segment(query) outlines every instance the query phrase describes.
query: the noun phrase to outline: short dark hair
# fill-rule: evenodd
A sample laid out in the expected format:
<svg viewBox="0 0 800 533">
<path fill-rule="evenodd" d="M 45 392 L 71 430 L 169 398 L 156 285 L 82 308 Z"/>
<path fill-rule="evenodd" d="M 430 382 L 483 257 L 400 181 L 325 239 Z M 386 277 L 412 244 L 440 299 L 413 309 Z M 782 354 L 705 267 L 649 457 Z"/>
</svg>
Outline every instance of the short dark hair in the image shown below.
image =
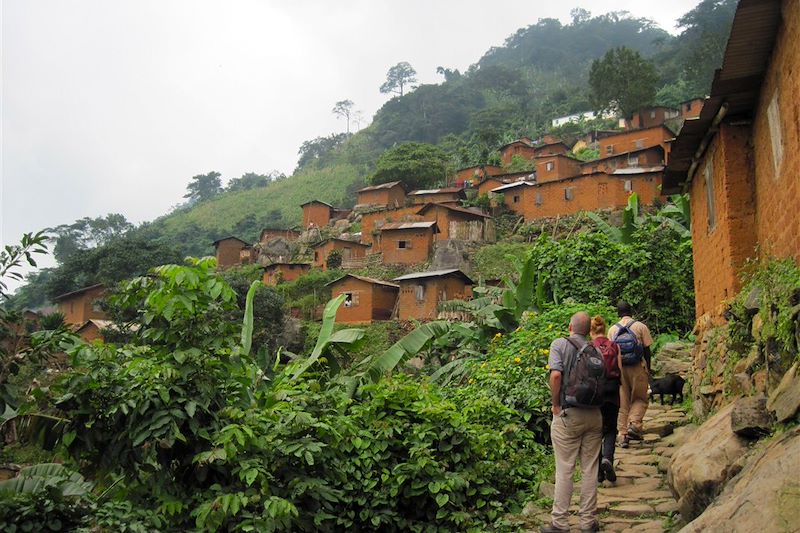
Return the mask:
<svg viewBox="0 0 800 533">
<path fill-rule="evenodd" d="M 631 316 L 632 312 L 632 306 L 627 302 L 623 300 L 619 300 L 616 305 L 617 311 L 619 317 L 627 316 Z"/>
</svg>

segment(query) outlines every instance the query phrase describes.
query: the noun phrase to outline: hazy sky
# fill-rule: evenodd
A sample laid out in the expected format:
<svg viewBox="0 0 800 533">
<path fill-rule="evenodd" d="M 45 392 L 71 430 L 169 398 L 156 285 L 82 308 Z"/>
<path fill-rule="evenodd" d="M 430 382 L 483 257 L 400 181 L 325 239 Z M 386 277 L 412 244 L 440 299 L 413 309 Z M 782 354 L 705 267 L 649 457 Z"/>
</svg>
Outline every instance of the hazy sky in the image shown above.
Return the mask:
<svg viewBox="0 0 800 533">
<path fill-rule="evenodd" d="M 631 0 L 576 2 L 445 0 L 370 1 L 130 0 L 2 0 L 2 189 L 0 201 L 0 234 L 3 244 L 16 242 L 22 233 L 117 211 L 136 223 L 155 218 L 180 201 L 191 176 L 213 170 L 221 171 L 224 181 L 247 172 L 292 171 L 301 142 L 345 128 L 330 112 L 335 102 L 349 97 L 369 117 L 389 98 L 378 91 L 389 66 L 407 60 L 417 69 L 419 82 L 438 84 L 437 65 L 463 70 L 518 29 L 550 16 L 568 22 L 571 8 L 590 5 L 593 15 L 619 9 L 652 19 L 673 33 L 675 19 L 693 7 L 698 0 L 649 1 Z"/>
</svg>

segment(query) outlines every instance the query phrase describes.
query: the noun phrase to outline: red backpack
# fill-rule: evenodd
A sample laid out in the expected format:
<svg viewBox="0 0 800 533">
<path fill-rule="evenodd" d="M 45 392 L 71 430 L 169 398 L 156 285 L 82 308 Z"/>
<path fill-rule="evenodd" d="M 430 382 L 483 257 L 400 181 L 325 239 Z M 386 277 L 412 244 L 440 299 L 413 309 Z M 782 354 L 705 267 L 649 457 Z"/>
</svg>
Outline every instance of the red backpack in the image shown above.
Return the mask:
<svg viewBox="0 0 800 533">
<path fill-rule="evenodd" d="M 621 375 L 618 363 L 619 353 L 620 353 L 619 346 L 609 339 L 605 337 L 598 337 L 592 341 L 603 357 L 606 369 L 606 376 L 608 380 L 619 380 Z"/>
</svg>

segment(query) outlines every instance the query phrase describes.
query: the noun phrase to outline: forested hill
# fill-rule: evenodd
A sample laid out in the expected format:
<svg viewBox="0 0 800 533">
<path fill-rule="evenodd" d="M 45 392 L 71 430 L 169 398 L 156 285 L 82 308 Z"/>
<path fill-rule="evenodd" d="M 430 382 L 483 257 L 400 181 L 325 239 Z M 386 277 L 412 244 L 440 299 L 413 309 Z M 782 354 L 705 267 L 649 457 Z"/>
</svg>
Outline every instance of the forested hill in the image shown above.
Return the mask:
<svg viewBox="0 0 800 533">
<path fill-rule="evenodd" d="M 36 307 L 49 297 L 97 282 L 113 282 L 142 272 L 148 267 L 186 254 L 203 255 L 212 253 L 211 241 L 231 234 L 253 242 L 262 227 L 288 227 L 300 222 L 300 203 L 314 198 L 345 207 L 354 204 L 355 192 L 374 171 L 377 159 L 387 149 L 409 140 L 433 144 L 446 153 L 450 169 L 492 161 L 499 145 L 524 135 L 536 138 L 547 132 L 552 118 L 597 108 L 588 84 L 591 63 L 613 48 L 623 46 L 639 52 L 655 68 L 653 103 L 669 105 L 706 93 L 714 70 L 719 66 L 736 2 L 732 0 L 704 0 L 680 19 L 681 33 L 674 37 L 648 20 L 617 13 L 594 16 L 582 9 L 573 10 L 571 22 L 564 24 L 554 19 L 543 19 L 510 35 L 503 46 L 491 48 L 463 73 L 443 65 L 436 70 L 443 78 L 441 83 L 420 85 L 401 96 L 391 97 L 375 115 L 370 125 L 352 136 L 341 133 L 306 141 L 300 148 L 298 166 L 291 176 L 250 174 L 230 180 L 227 187 L 221 188 L 217 172 L 191 178 L 189 193 L 197 193 L 193 202 L 136 229 L 124 223 L 109 229 L 102 219 L 85 219 L 56 229 L 62 254 L 56 254 L 61 266 L 35 274 L 17 296 L 17 306 Z"/>
</svg>

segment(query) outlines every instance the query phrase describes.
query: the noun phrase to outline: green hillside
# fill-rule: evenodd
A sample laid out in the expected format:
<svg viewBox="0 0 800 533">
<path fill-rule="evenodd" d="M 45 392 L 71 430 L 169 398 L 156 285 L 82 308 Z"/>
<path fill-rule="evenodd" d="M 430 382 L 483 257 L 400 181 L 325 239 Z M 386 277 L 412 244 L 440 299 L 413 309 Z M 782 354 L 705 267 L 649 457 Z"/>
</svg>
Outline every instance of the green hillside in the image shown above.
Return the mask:
<svg viewBox="0 0 800 533">
<path fill-rule="evenodd" d="M 186 209 L 182 209 L 154 221 L 150 229 L 158 233 L 161 240 L 172 242 L 180 241 L 184 252 L 196 254 L 211 253 L 211 242 L 220 237 L 234 235 L 250 242 L 255 242 L 262 227 L 291 227 L 301 222 L 300 204 L 308 200 L 317 199 L 333 204 L 340 204 L 357 185 L 363 183 L 364 171 L 355 166 L 344 163 L 339 163 L 323 168 L 304 168 L 288 178 L 270 183 L 265 187 L 222 194 L 217 198 Z"/>
</svg>

